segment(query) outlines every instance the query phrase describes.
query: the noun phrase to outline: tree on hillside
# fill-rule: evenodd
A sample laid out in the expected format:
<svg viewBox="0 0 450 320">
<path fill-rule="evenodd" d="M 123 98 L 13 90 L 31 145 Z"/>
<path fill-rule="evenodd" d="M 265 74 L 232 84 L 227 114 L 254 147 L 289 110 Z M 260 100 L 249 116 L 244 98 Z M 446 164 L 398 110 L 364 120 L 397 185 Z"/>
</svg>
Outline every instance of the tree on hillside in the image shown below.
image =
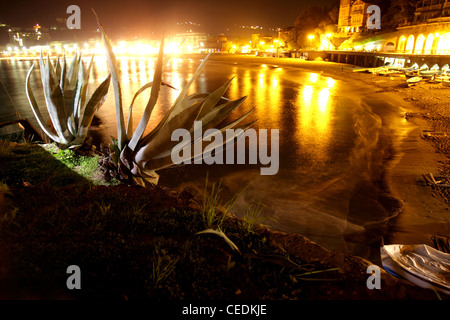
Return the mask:
<svg viewBox="0 0 450 320">
<path fill-rule="evenodd" d="M 325 7 L 321 8 L 316 6 L 311 6 L 302 12 L 300 14 L 297 18 L 294 25 L 297 41 L 298 48 L 305 48 L 311 45 L 311 40 L 307 38 L 310 34 L 314 35 L 314 44 L 317 45 L 320 33 L 330 32 L 334 31 L 336 25 L 338 20 L 339 12 L 339 0 L 335 0 L 333 4 L 329 7 Z"/>
</svg>

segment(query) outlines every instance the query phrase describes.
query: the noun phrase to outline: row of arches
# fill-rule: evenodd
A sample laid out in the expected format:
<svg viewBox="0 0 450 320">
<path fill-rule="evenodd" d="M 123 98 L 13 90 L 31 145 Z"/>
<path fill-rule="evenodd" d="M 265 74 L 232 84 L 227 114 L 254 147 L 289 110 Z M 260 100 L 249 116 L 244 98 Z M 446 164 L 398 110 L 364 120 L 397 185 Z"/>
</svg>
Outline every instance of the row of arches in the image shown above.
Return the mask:
<svg viewBox="0 0 450 320">
<path fill-rule="evenodd" d="M 397 52 L 412 54 L 439 54 L 446 55 L 450 54 L 450 33 L 441 34 L 437 33 L 430 33 L 426 36 L 421 34 L 416 37 L 414 35 L 410 35 L 406 38 L 404 35 L 400 37 L 397 48 Z"/>
</svg>

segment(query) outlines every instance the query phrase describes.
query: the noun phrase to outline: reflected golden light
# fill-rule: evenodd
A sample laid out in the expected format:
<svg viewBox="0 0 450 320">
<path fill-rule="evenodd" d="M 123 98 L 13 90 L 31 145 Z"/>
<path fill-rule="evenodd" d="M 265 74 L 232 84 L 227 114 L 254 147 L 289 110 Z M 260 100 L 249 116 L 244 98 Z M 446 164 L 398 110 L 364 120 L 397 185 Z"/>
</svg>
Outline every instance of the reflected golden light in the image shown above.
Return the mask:
<svg viewBox="0 0 450 320">
<path fill-rule="evenodd" d="M 146 72 L 145 71 L 145 59 L 141 58 L 139 60 L 139 65 L 140 81 L 144 83 L 146 83 L 148 78 L 147 78 L 148 76 Z"/>
<path fill-rule="evenodd" d="M 334 87 L 335 83 L 335 80 L 331 78 L 328 78 L 327 81 L 328 88 L 330 88 Z"/>
<path fill-rule="evenodd" d="M 122 76 L 122 79 L 126 79 L 124 78 L 128 76 L 128 73 L 129 75 L 127 59 L 120 59 L 120 72 Z"/>
<path fill-rule="evenodd" d="M 258 80 L 260 87 L 264 87 L 265 83 L 265 75 L 264 73 L 260 73 L 258 77 Z"/>
<path fill-rule="evenodd" d="M 318 99 L 318 105 L 319 109 L 322 113 L 326 112 L 328 104 L 328 101 L 330 96 L 330 92 L 328 88 L 324 88 L 319 92 Z"/>
<path fill-rule="evenodd" d="M 318 91 L 318 84 L 304 86 L 299 93 L 297 99 L 299 114 L 299 127 L 297 131 L 299 143 L 302 145 L 302 150 L 313 155 L 313 157 L 319 161 L 326 161 L 328 158 L 328 145 L 331 138 L 331 128 L 330 123 L 333 116 L 333 112 L 331 94 L 331 87 L 334 86 L 335 81 L 330 78 L 326 80 L 328 86 Z"/>
<path fill-rule="evenodd" d="M 312 86 L 308 85 L 306 87 L 305 85 L 302 92 L 303 94 L 303 102 L 307 105 L 309 105 L 311 101 L 313 92 L 313 90 Z"/>
<path fill-rule="evenodd" d="M 314 83 L 317 82 L 318 78 L 319 75 L 316 73 L 310 73 L 310 81 Z"/>
<path fill-rule="evenodd" d="M 263 120 L 264 119 L 268 119 L 268 125 L 276 127 L 280 125 L 279 124 L 283 101 L 282 96 L 282 88 L 280 85 L 280 73 L 275 70 L 267 68 L 267 66 L 262 65 L 257 74 L 252 76 L 251 71 L 246 71 L 243 79 L 244 83 L 239 85 L 245 87 L 245 91 L 239 96 L 249 95 L 253 101 L 250 103 L 258 106 L 255 110 L 255 118 Z M 254 79 L 257 79 L 258 83 L 255 86 Z"/>
<path fill-rule="evenodd" d="M 136 66 L 137 61 L 135 60 L 129 60 L 129 62 L 131 65 L 131 72 L 130 77 L 132 80 L 133 81 L 137 81 L 138 79 L 138 74 Z"/>
<path fill-rule="evenodd" d="M 272 87 L 277 87 L 278 83 L 278 79 L 277 78 L 273 76 L 272 79 Z"/>
</svg>

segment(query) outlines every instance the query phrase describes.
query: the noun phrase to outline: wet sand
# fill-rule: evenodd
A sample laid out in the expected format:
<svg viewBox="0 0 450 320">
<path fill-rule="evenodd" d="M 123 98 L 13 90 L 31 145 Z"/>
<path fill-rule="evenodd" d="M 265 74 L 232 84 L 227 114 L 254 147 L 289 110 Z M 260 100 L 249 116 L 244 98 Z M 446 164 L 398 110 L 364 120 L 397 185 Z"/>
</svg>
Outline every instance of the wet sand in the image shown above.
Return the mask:
<svg viewBox="0 0 450 320">
<path fill-rule="evenodd" d="M 407 87 L 404 76 L 400 77 L 375 76 L 371 74 L 355 73 L 351 70 L 356 66 L 346 64 L 285 58 L 265 58 L 261 57 L 216 55 L 211 57 L 212 60 L 224 61 L 264 63 L 283 66 L 297 67 L 316 72 L 323 72 L 323 75 L 343 80 L 354 80 L 376 87 L 377 97 L 390 100 L 391 104 L 398 106 L 398 116 L 408 115 L 402 121 L 402 127 L 403 137 L 394 141 L 392 158 L 387 161 L 382 183 L 387 195 L 391 195 L 400 201 L 401 208 L 397 208 L 398 203 L 393 202 L 392 212 L 398 211 L 396 216 L 389 221 L 388 228 L 383 240 L 387 244 L 399 243 L 404 244 L 424 244 L 432 245 L 431 236 L 435 235 L 450 236 L 450 213 L 447 200 L 430 187 L 422 183 L 422 174 L 431 173 L 436 174 L 450 172 L 448 165 L 450 150 L 421 137 L 421 133 L 425 130 L 445 131 L 450 128 L 450 88 L 446 88 L 438 83 L 422 83 L 414 87 Z"/>
</svg>

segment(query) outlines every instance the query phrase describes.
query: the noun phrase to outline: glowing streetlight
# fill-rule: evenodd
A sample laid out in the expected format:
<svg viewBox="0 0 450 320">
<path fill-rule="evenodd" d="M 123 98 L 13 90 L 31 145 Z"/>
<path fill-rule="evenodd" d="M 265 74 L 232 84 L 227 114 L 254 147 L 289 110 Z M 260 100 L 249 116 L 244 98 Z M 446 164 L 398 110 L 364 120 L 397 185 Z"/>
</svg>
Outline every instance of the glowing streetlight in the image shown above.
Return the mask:
<svg viewBox="0 0 450 320">
<path fill-rule="evenodd" d="M 311 49 L 312 47 L 312 40 L 316 37 L 314 35 L 310 34 L 311 35 L 308 35 L 309 42 L 310 44 Z"/>
</svg>

